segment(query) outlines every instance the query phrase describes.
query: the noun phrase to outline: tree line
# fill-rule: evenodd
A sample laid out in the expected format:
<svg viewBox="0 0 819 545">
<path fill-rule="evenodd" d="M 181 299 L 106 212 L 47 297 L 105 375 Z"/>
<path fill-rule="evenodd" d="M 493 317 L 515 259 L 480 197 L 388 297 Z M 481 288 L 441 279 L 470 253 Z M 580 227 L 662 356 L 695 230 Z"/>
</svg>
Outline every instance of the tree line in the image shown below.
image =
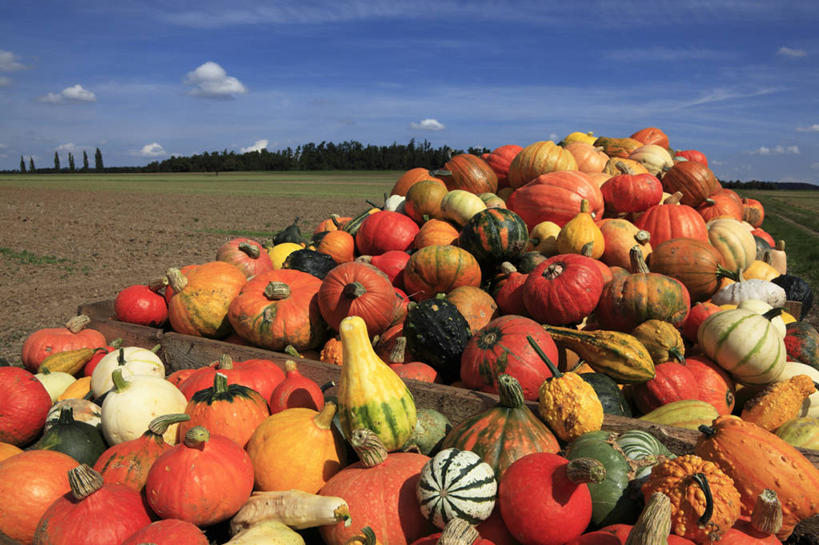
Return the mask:
<svg viewBox="0 0 819 545">
<path fill-rule="evenodd" d="M 29 156 L 28 164 L 23 156 L 20 157 L 19 170 L 20 173 L 35 173 L 58 172 L 68 171 L 69 172 L 90 172 L 88 153 L 83 149 L 82 166 L 79 170 L 76 167 L 74 157 L 72 152 L 68 153 L 68 168 L 62 170 L 58 151 L 54 152 L 53 168 L 39 169 L 36 167 L 33 157 Z M 96 147 L 95 158 L 95 172 L 104 172 L 105 168 L 103 162 L 102 153 L 100 149 Z"/>
</svg>

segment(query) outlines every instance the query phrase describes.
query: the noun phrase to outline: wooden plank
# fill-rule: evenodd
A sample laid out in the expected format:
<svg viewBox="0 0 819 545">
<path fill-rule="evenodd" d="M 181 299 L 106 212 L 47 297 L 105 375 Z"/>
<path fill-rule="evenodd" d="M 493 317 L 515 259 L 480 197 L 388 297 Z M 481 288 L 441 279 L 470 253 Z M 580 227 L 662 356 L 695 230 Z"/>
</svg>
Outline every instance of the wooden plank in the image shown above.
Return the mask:
<svg viewBox="0 0 819 545">
<path fill-rule="evenodd" d="M 798 320 L 800 319 L 802 310 L 802 303 L 799 301 L 790 301 L 786 301 L 786 302 L 784 307 L 785 311 L 794 317 Z"/>
<path fill-rule="evenodd" d="M 91 322 L 88 327 L 98 330 L 103 334 L 109 343 L 116 339 L 122 339 L 122 346 L 138 346 L 150 349 L 162 342 L 163 330 L 114 320 L 113 301 L 103 301 L 95 303 L 85 304 L 78 306 L 78 314 L 85 314 L 91 318 Z"/>
</svg>

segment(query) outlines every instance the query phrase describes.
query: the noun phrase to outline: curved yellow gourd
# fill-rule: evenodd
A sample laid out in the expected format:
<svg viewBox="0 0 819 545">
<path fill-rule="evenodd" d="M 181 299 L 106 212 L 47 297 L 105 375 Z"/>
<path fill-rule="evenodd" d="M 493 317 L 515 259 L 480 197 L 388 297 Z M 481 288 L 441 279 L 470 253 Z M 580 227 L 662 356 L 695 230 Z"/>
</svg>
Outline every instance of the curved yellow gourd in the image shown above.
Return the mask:
<svg viewBox="0 0 819 545">
<path fill-rule="evenodd" d="M 376 355 L 369 338 L 364 320 L 357 316 L 349 316 L 341 321 L 339 328 L 343 354 L 343 365 L 337 390 L 339 419 L 345 437 L 351 437 L 352 431 L 358 428 L 368 428 L 377 435 L 388 451 L 397 450 L 407 442 L 413 432 L 416 421 L 416 409 L 412 395 L 403 380 L 384 362 Z"/>
</svg>

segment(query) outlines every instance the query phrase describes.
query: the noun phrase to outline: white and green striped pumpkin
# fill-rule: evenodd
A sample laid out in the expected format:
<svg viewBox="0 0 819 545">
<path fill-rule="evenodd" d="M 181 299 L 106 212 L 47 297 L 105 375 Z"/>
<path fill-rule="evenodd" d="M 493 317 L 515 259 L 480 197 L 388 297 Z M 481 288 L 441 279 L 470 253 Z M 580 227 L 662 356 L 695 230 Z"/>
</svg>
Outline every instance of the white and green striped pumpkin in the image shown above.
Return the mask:
<svg viewBox="0 0 819 545">
<path fill-rule="evenodd" d="M 447 522 L 455 518 L 461 518 L 474 525 L 490 517 L 495 504 L 497 493 L 497 482 L 493 468 L 472 451 L 449 448 L 441 451 L 426 463 L 421 472 L 417 488 L 417 495 L 422 514 L 437 527 L 443 529 Z"/>
<path fill-rule="evenodd" d="M 775 434 L 793 446 L 811 449 L 819 449 L 819 418 L 811 417 L 800 417 L 786 422 L 776 430 Z"/>
<path fill-rule="evenodd" d="M 786 359 L 786 351 L 783 339 L 778 334 L 768 318 L 750 310 L 736 308 L 718 312 L 708 317 L 701 325 L 698 331 L 698 343 L 707 356 L 728 372 L 741 384 L 765 384 L 775 381 L 783 371 Z"/>
<path fill-rule="evenodd" d="M 646 431 L 634 429 L 622 433 L 616 438 L 615 442 L 627 459 L 637 462 L 638 469 L 636 470 L 635 478 L 639 478 L 647 476 L 651 471 L 652 467 L 661 461 L 663 457 L 672 459 L 677 457 L 650 433 Z"/>
</svg>

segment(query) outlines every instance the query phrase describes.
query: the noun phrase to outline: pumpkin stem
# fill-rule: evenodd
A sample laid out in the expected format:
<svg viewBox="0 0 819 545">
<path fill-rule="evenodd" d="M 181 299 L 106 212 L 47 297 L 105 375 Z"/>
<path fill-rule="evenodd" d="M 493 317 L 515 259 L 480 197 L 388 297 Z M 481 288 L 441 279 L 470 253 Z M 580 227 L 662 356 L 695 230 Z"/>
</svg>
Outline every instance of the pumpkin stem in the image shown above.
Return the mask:
<svg viewBox="0 0 819 545">
<path fill-rule="evenodd" d="M 751 514 L 751 526 L 757 531 L 766 534 L 776 534 L 780 531 L 783 521 L 782 506 L 775 491 L 771 489 L 764 489 L 758 496 Z"/>
<path fill-rule="evenodd" d="M 83 329 L 91 322 L 91 318 L 89 316 L 82 314 L 73 317 L 66 322 L 65 326 L 70 332 L 75 334 L 80 332 Z"/>
<path fill-rule="evenodd" d="M 685 365 L 685 358 L 683 352 L 678 347 L 673 347 L 668 350 L 669 355 L 680 363 Z"/>
<path fill-rule="evenodd" d="M 641 249 L 639 245 L 635 245 L 630 249 L 629 254 L 632 273 L 650 273 L 649 269 L 646 263 Z"/>
<path fill-rule="evenodd" d="M 671 529 L 671 503 L 669 498 L 661 492 L 655 492 L 651 496 L 635 524 L 628 535 L 625 545 L 666 545 Z"/>
<path fill-rule="evenodd" d="M 253 259 L 258 259 L 260 256 L 260 250 L 258 246 L 251 244 L 247 242 L 242 242 L 238 245 L 238 249 L 244 253 L 249 257 Z"/>
<path fill-rule="evenodd" d="M 214 376 L 213 390 L 212 394 L 225 394 L 228 390 L 228 383 L 227 376 L 221 373 L 217 372 Z"/>
<path fill-rule="evenodd" d="M 168 285 L 173 289 L 175 293 L 178 293 L 184 289 L 188 284 L 188 280 L 179 268 L 171 268 L 166 272 L 166 276 L 168 279 Z"/>
<path fill-rule="evenodd" d="M 645 230 L 639 230 L 634 236 L 635 241 L 641 244 L 644 244 L 650 241 L 650 233 Z"/>
<path fill-rule="evenodd" d="M 234 368 L 233 361 L 230 355 L 225 354 L 221 354 L 217 367 L 220 370 L 230 370 Z"/>
<path fill-rule="evenodd" d="M 396 338 L 392 347 L 388 355 L 389 360 L 387 363 L 405 363 L 407 340 L 405 336 L 401 336 Z"/>
<path fill-rule="evenodd" d="M 126 362 L 124 354 L 124 348 L 120 348 L 118 351 L 117 360 L 117 366 L 121 366 L 125 365 Z"/>
<path fill-rule="evenodd" d="M 505 261 L 501 263 L 500 268 L 500 272 L 507 275 L 517 271 L 517 269 L 511 262 Z"/>
<path fill-rule="evenodd" d="M 350 442 L 354 450 L 362 462 L 367 467 L 373 467 L 382 463 L 386 460 L 388 453 L 382 442 L 376 433 L 369 429 L 365 428 L 359 428 L 353 431 Z"/>
<path fill-rule="evenodd" d="M 118 393 L 123 391 L 129 386 L 129 382 L 125 380 L 122 374 L 123 370 L 120 368 L 116 368 L 112 373 L 111 377 L 114 385 L 114 390 Z"/>
<path fill-rule="evenodd" d="M 549 280 L 553 280 L 559 277 L 564 271 L 564 264 L 560 262 L 550 264 L 547 268 L 545 268 L 542 274 L 543 277 Z"/>
<path fill-rule="evenodd" d="M 435 545 L 472 545 L 476 540 L 480 538 L 480 535 L 476 528 L 464 519 L 454 518 L 447 522 L 440 537 L 439 537 Z"/>
<path fill-rule="evenodd" d="M 72 496 L 78 501 L 84 499 L 103 487 L 104 481 L 102 475 L 87 464 L 81 464 L 68 471 L 68 479 L 71 489 Z"/>
<path fill-rule="evenodd" d="M 734 271 L 729 270 L 725 268 L 721 265 L 717 264 L 716 276 L 719 278 L 728 278 L 736 282 L 740 282 L 742 280 L 740 270 Z"/>
<path fill-rule="evenodd" d="M 326 401 L 324 406 L 320 412 L 314 417 L 314 423 L 319 429 L 326 430 L 330 429 L 334 417 L 337 411 L 337 407 L 334 401 Z"/>
<path fill-rule="evenodd" d="M 625 163 L 621 161 L 615 161 L 615 167 L 623 174 L 631 175 L 634 173 L 633 172 L 629 166 Z M 601 150 L 602 152 L 602 147 Z"/>
<path fill-rule="evenodd" d="M 521 385 L 515 377 L 507 374 L 500 374 L 497 379 L 499 398 L 499 402 L 501 406 L 509 408 L 519 408 L 523 406 L 525 402 L 524 396 Z"/>
<path fill-rule="evenodd" d="M 340 216 L 337 214 L 334 213 L 330 214 L 330 219 L 334 226 L 338 229 L 340 228 L 340 224 L 339 220 Z"/>
<path fill-rule="evenodd" d="M 708 437 L 712 437 L 717 434 L 716 433 L 716 429 L 715 428 L 711 426 L 707 426 L 703 424 L 698 427 L 699 431 L 704 434 Z"/>
<path fill-rule="evenodd" d="M 708 481 L 704 473 L 699 472 L 692 475 L 693 480 L 699 485 L 705 495 L 706 503 L 705 509 L 702 515 L 698 520 L 698 524 L 701 528 L 706 526 L 710 521 L 713 514 L 714 503 L 713 498 Z"/>
<path fill-rule="evenodd" d="M 186 447 L 202 449 L 204 445 L 210 438 L 210 432 L 203 426 L 195 426 L 187 431 L 183 441 Z"/>
<path fill-rule="evenodd" d="M 371 527 L 367 526 L 360 530 L 360 533 L 351 537 L 351 538 L 344 542 L 344 545 L 377 545 L 377 538 L 375 534 Z"/>
<path fill-rule="evenodd" d="M 170 425 L 190 420 L 190 415 L 183 413 L 174 413 L 172 414 L 162 415 L 151 420 L 148 426 L 148 432 L 157 436 L 163 436 L 167 431 Z"/>
<path fill-rule="evenodd" d="M 161 344 L 157 344 L 149 350 L 155 354 L 159 354 L 158 353 L 161 347 Z"/>
<path fill-rule="evenodd" d="M 538 355 L 547 366 L 552 374 L 553 378 L 559 378 L 563 375 L 541 348 L 534 339 L 531 335 L 527 335 L 527 340 L 532 347 Z"/>
<path fill-rule="evenodd" d="M 342 291 L 342 295 L 348 298 L 353 299 L 361 296 L 368 292 L 365 287 L 359 281 L 355 281 L 345 285 Z"/>
<path fill-rule="evenodd" d="M 319 386 L 322 393 L 326 393 L 326 391 L 336 386 L 336 382 L 333 380 L 331 380 Z"/>
<path fill-rule="evenodd" d="M 73 407 L 63 405 L 60 409 L 60 411 L 57 423 L 61 425 L 69 425 L 75 422 L 73 415 Z"/>
<path fill-rule="evenodd" d="M 277 301 L 285 299 L 289 297 L 291 293 L 289 285 L 284 282 L 273 281 L 267 285 L 263 293 L 268 300 Z"/>
<path fill-rule="evenodd" d="M 785 251 L 785 240 L 778 240 L 776 244 L 775 249 L 779 251 Z"/>
<path fill-rule="evenodd" d="M 682 192 L 677 191 L 663 201 L 663 204 L 667 204 L 674 205 L 679 204 L 683 196 Z"/>
<path fill-rule="evenodd" d="M 148 282 L 147 287 L 152 291 L 157 292 L 164 288 L 168 286 L 168 280 L 167 276 L 162 276 L 164 277 L 154 279 Z"/>
<path fill-rule="evenodd" d="M 784 308 L 779 307 L 777 308 L 773 308 L 761 315 L 768 320 L 771 320 L 781 315 L 781 314 L 784 310 Z"/>
<path fill-rule="evenodd" d="M 300 359 L 303 359 L 303 357 L 298 351 L 292 344 L 289 344 L 284 347 L 284 352 L 292 357 Z M 293 366 L 295 367 L 295 362 L 293 362 Z"/>
<path fill-rule="evenodd" d="M 580 213 L 589 213 L 590 207 L 589 201 L 586 199 L 582 199 L 581 202 L 580 209 Z"/>
<path fill-rule="evenodd" d="M 605 480 L 606 472 L 605 466 L 599 461 L 595 459 L 586 457 L 581 457 L 570 461 L 566 468 L 566 474 L 569 480 L 576 484 L 585 483 L 599 483 Z"/>
<path fill-rule="evenodd" d="M 286 360 L 285 365 L 285 373 L 290 374 L 297 371 L 297 365 L 295 361 L 291 360 Z M 289 345 L 287 346 L 291 346 L 293 345 Z"/>
<path fill-rule="evenodd" d="M 580 255 L 591 258 L 592 256 L 594 245 L 594 241 L 587 242 L 589 243 L 584 244 L 582 248 L 581 247 Z"/>
<path fill-rule="evenodd" d="M 381 209 L 382 207 L 374 203 L 373 201 L 369 200 L 365 200 L 365 202 L 374 208 Z"/>
</svg>

